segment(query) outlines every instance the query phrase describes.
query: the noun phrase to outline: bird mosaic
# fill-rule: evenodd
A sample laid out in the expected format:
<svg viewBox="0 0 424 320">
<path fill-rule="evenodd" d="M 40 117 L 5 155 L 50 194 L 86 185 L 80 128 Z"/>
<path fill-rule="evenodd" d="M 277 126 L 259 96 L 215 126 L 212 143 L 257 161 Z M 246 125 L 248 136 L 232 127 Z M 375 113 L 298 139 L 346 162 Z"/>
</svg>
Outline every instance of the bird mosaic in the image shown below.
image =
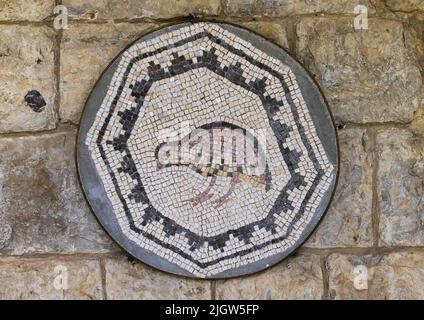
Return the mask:
<svg viewBox="0 0 424 320">
<path fill-rule="evenodd" d="M 213 201 L 214 207 L 218 208 L 228 201 L 239 183 L 247 183 L 253 187 L 269 190 L 271 185 L 271 176 L 266 159 L 265 149 L 260 144 L 259 140 L 247 130 L 227 122 L 213 122 L 197 128 L 178 141 L 162 142 L 156 149 L 155 156 L 157 161 L 158 171 L 164 167 L 179 166 L 185 166 L 206 178 L 211 178 L 205 190 L 195 197 L 185 200 L 195 206 L 212 198 L 215 195 L 211 192 L 216 183 L 218 177 L 228 178 L 231 182 L 228 191 Z"/>
</svg>

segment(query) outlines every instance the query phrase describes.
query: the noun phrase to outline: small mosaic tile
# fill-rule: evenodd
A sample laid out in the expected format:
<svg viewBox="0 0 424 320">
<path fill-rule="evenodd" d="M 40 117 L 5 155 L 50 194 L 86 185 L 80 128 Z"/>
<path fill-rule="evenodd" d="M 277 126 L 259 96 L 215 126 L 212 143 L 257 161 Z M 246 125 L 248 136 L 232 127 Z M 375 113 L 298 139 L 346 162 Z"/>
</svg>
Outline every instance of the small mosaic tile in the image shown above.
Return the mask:
<svg viewBox="0 0 424 320">
<path fill-rule="evenodd" d="M 121 54 L 100 79 L 87 103 L 81 125 L 78 148 L 78 165 L 83 188 L 95 213 L 112 237 L 133 256 L 155 267 L 173 273 L 205 278 L 229 277 L 255 272 L 281 260 L 299 246 L 312 231 L 327 207 L 335 186 L 337 168 L 337 146 L 334 127 L 326 105 L 316 86 L 302 68 L 280 48 L 245 30 L 230 25 L 211 23 L 188 23 L 162 29 L 140 39 Z"/>
</svg>

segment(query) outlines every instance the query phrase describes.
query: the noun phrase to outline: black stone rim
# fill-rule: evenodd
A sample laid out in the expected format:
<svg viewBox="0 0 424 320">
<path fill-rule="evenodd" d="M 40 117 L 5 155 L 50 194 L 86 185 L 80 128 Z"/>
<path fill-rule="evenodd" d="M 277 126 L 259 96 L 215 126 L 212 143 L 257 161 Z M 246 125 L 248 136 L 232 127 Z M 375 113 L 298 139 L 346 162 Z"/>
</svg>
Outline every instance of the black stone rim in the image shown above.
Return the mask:
<svg viewBox="0 0 424 320">
<path fill-rule="evenodd" d="M 336 131 L 328 108 L 318 88 L 311 78 L 299 64 L 280 48 L 249 31 L 231 25 L 219 24 L 223 28 L 252 43 L 261 50 L 281 60 L 291 68 L 298 78 L 299 86 L 306 101 L 311 116 L 330 162 L 334 165 L 336 174 L 333 179 L 331 186 L 328 190 L 312 220 L 294 246 L 284 252 L 233 270 L 227 270 L 210 278 L 222 278 L 252 273 L 263 269 L 283 259 L 304 242 L 311 233 L 326 210 L 333 194 L 337 178 L 338 168 L 338 153 Z M 142 248 L 133 245 L 120 230 L 113 218 L 113 214 L 102 184 L 92 162 L 88 151 L 83 142 L 89 128 L 94 120 L 95 113 L 104 95 L 104 88 L 116 68 L 121 55 L 119 55 L 103 74 L 94 88 L 89 98 L 81 121 L 77 149 L 77 160 L 81 183 L 90 204 L 97 217 L 108 233 L 126 250 L 135 257 L 159 269 L 177 274 L 189 276 L 194 276 L 180 267 L 161 258 Z M 233 235 L 248 238 L 255 225 L 262 224 L 267 228 L 272 227 L 272 214 L 268 214 L 267 218 L 233 231 Z M 156 31 L 135 41 L 140 41 L 157 36 L 162 33 L 183 27 L 188 24 L 179 24 Z M 263 96 L 261 98 L 268 116 L 272 121 L 272 111 L 277 106 Z M 239 54 L 243 54 L 212 35 L 205 32 L 197 37 L 209 37 L 214 41 L 220 41 L 220 45 L 226 45 L 226 48 Z M 169 219 L 169 232 L 178 232 L 178 228 L 184 228 Z M 282 149 L 283 136 L 274 125 L 273 129 Z M 295 183 L 303 182 L 292 171 L 291 183 L 287 184 L 286 188 Z M 198 67 L 203 66 L 208 67 L 206 61 L 213 58 L 213 51 L 211 55 L 205 54 L 205 61 L 198 62 Z M 272 69 L 267 71 L 280 78 L 284 89 L 288 90 L 287 85 L 279 74 Z M 322 170 L 317 162 L 313 162 L 318 173 L 315 179 L 319 180 Z M 197 235 L 193 233 L 193 245 L 198 245 L 206 239 L 196 239 Z M 151 215 L 147 215 L 147 220 L 160 214 L 151 205 L 151 210 L 155 210 Z M 260 82 L 253 87 L 256 95 L 260 96 Z M 279 199 L 286 206 L 285 193 L 281 192 Z M 243 81 L 226 78 L 243 87 Z M 117 143 L 118 147 L 127 148 L 124 140 Z M 293 113 L 297 113 L 292 101 L 288 101 Z M 160 72 L 155 76 L 159 79 L 166 76 Z M 309 146 L 308 152 L 310 157 L 315 157 Z M 311 110 L 310 105 L 319 111 L 318 113 Z M 224 71 L 216 69 L 211 71 L 218 73 Z M 300 127 L 299 132 L 304 135 L 304 129 Z M 291 155 L 286 153 L 287 160 L 290 161 Z M 307 139 L 303 138 L 305 145 L 309 145 Z M 130 157 L 129 164 L 135 166 Z M 214 237 L 222 241 L 221 235 Z M 186 233 L 191 231 L 185 229 L 181 229 Z M 214 239 L 209 238 L 208 241 L 213 243 Z M 179 72 L 185 72 L 184 66 Z M 132 229 L 137 231 L 136 227 L 132 225 Z M 129 126 L 128 133 L 133 128 Z M 94 185 L 96 192 L 92 193 Z M 160 215 L 162 219 L 167 217 Z M 251 86 L 248 90 L 252 91 Z"/>
</svg>

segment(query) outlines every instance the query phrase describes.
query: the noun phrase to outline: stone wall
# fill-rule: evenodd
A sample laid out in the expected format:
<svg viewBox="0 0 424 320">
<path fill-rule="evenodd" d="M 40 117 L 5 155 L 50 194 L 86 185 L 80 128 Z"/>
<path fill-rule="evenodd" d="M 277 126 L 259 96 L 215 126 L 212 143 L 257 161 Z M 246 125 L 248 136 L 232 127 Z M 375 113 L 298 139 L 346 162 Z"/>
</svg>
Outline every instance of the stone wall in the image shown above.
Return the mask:
<svg viewBox="0 0 424 320">
<path fill-rule="evenodd" d="M 103 299 L 135 298 L 158 299 L 164 298 L 191 299 L 261 298 L 282 299 L 389 299 L 424 298 L 424 106 L 423 102 L 424 50 L 424 0 L 180 0 L 172 1 L 158 0 L 2 0 L 0 4 L 0 299 L 52 298 Z M 341 171 L 337 190 L 328 213 L 310 239 L 292 256 L 270 269 L 251 276 L 229 280 L 203 281 L 171 276 L 129 259 L 101 228 L 89 208 L 81 191 L 75 167 L 75 141 L 79 121 L 87 96 L 101 73 L 115 56 L 134 40 L 152 30 L 194 17 L 229 22 L 240 25 L 260 34 L 283 47 L 304 64 L 322 88 L 336 121 L 340 146 Z M 60 3 L 69 9 L 69 28 L 63 31 L 53 28 L 53 7 Z M 368 7 L 368 30 L 353 29 L 354 7 L 359 4 Z M 37 90 L 46 104 L 32 110 L 24 99 L 30 90 Z M 68 289 L 54 283 L 64 269 L 68 274 Z"/>
</svg>

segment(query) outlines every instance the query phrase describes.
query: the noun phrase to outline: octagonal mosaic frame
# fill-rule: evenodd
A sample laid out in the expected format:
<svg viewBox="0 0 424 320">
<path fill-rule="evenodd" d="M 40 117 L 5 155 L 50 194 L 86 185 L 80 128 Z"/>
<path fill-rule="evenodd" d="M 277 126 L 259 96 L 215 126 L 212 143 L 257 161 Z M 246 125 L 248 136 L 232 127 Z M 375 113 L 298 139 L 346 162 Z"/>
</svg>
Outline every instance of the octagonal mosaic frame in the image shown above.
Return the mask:
<svg viewBox="0 0 424 320">
<path fill-rule="evenodd" d="M 300 64 L 292 58 L 282 49 L 250 31 L 229 24 L 201 22 L 173 25 L 153 32 L 142 37 L 126 49 L 113 61 L 100 78 L 87 101 L 81 121 L 77 145 L 77 161 L 80 180 L 88 202 L 102 225 L 117 243 L 134 257 L 158 269 L 179 275 L 202 278 L 225 278 L 248 274 L 262 270 L 285 258 L 303 243 L 312 232 L 325 212 L 330 202 L 336 185 L 338 170 L 338 152 L 336 132 L 331 116 L 325 101 L 317 86 Z M 256 66 L 265 69 L 267 74 L 281 76 L 281 84 L 285 91 L 279 107 L 286 107 L 295 113 L 303 108 L 302 118 L 307 129 L 296 122 L 297 128 L 309 156 L 319 154 L 323 155 L 317 163 L 326 168 L 313 166 L 317 170 L 315 179 L 318 185 L 323 180 L 326 188 L 317 196 L 312 192 L 317 202 L 307 208 L 302 207 L 303 212 L 309 212 L 303 223 L 303 229 L 294 224 L 305 218 L 298 212 L 293 215 L 296 221 L 285 229 L 290 237 L 289 227 L 296 232 L 296 236 L 282 249 L 280 242 L 270 239 L 269 243 L 274 246 L 261 257 L 243 260 L 242 258 L 233 259 L 228 265 L 220 266 L 220 261 L 225 261 L 226 257 L 215 263 L 221 268 L 207 269 L 212 264 L 196 261 L 185 264 L 180 262 L 187 258 L 187 253 L 169 249 L 170 243 L 164 242 L 164 252 L 171 251 L 171 255 L 160 252 L 162 245 L 144 247 L 142 241 L 152 241 L 151 234 L 146 238 L 136 238 L 128 233 L 136 230 L 135 225 L 126 227 L 116 210 L 121 204 L 111 194 L 112 190 L 105 178 L 109 173 L 114 180 L 113 167 L 104 166 L 99 160 L 103 153 L 95 155 L 97 146 L 101 150 L 99 142 L 100 122 L 112 118 L 115 111 L 109 112 L 104 106 L 116 104 L 121 97 L 117 100 L 110 99 L 112 89 L 123 92 L 126 84 L 122 79 L 129 74 L 121 71 L 129 68 L 124 60 L 132 55 L 131 48 L 136 48 L 137 44 L 149 44 L 152 50 L 139 54 L 145 58 L 152 57 L 147 52 L 162 52 L 179 46 L 174 43 L 160 44 L 158 39 L 167 40 L 167 35 L 182 32 L 175 42 L 183 44 L 206 37 L 218 46 L 223 46 L 227 52 L 245 58 L 250 63 L 257 62 Z M 150 211 L 140 221 L 147 224 L 153 221 L 162 223 L 166 236 L 178 234 L 180 228 L 180 233 L 187 236 L 190 248 L 196 250 L 205 244 L 210 245 L 212 237 L 199 236 L 200 240 L 190 237 L 191 230 L 182 227 L 173 220 L 160 213 L 150 202 L 142 184 L 138 191 L 138 203 L 146 204 Z M 260 251 L 261 244 L 249 242 L 253 233 L 259 230 L 267 230 L 283 239 L 288 237 L 277 232 L 267 219 L 262 221 L 251 223 L 238 229 L 230 229 L 221 242 L 215 245 L 223 253 L 226 245 L 232 239 L 237 238 L 250 248 L 243 248 L 246 255 Z M 241 86 L 246 79 L 235 78 L 239 73 L 243 74 L 242 63 L 237 60 L 237 64 L 227 65 L 225 70 L 214 67 L 213 72 Z M 139 118 L 133 112 L 139 102 L 131 100 L 135 103 L 123 107 L 116 119 L 120 120 L 133 118 L 132 127 Z M 277 196 L 273 214 L 268 213 L 266 217 L 276 216 L 286 210 L 288 196 L 283 198 Z M 125 137 L 125 146 L 131 134 L 127 132 L 108 140 L 109 145 L 113 145 L 115 151 L 122 153 L 120 137 Z M 204 59 L 197 57 L 196 64 L 204 63 L 203 68 L 212 60 L 217 61 L 216 50 L 212 50 L 212 55 L 203 53 Z M 141 94 L 142 88 L 140 79 L 131 85 L 130 96 Z M 265 85 L 259 81 L 260 77 L 249 80 L 252 86 L 263 93 Z M 283 160 L 288 161 L 299 156 L 285 144 L 286 153 Z M 281 148 L 287 137 L 281 137 L 285 132 L 273 130 Z M 264 103 L 276 103 L 277 99 L 270 93 L 260 99 Z M 152 71 L 163 69 L 151 60 L 148 76 L 152 77 Z M 275 118 L 276 113 L 268 108 L 267 114 L 269 120 Z M 117 79 L 122 80 L 121 85 L 111 89 L 110 83 L 118 83 Z M 192 68 L 183 69 L 180 74 L 187 74 Z M 281 118 L 273 121 L 280 127 Z M 181 58 L 176 50 L 175 60 Z M 313 145 L 306 143 L 308 139 L 312 139 Z M 175 260 L 175 256 L 184 256 Z M 167 65 L 169 71 L 172 65 Z M 148 204 L 143 202 L 147 198 Z M 297 119 L 301 122 L 298 114 Z"/>
</svg>

